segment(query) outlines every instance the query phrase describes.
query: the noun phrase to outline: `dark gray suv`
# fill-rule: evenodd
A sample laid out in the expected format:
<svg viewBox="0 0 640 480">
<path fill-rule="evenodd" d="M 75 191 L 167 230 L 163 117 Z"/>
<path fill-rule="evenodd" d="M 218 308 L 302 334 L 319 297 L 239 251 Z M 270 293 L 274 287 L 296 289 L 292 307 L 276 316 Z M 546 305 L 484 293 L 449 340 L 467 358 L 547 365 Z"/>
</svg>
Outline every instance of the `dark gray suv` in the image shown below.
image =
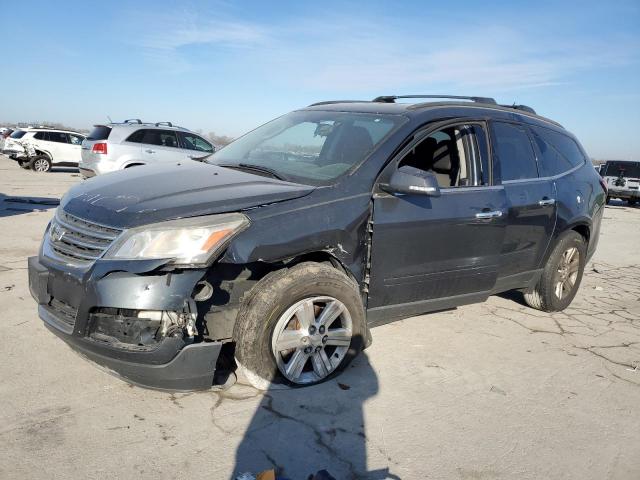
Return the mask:
<svg viewBox="0 0 640 480">
<path fill-rule="evenodd" d="M 323 102 L 285 115 L 241 137 L 204 162 L 174 162 L 95 177 L 69 190 L 44 234 L 40 255 L 29 259 L 29 284 L 45 326 L 82 354 L 134 383 L 157 388 L 183 390 L 207 388 L 239 365 L 255 385 L 263 388 L 271 381 L 303 386 L 323 381 L 347 365 L 371 340 L 369 328 L 404 317 L 486 300 L 492 294 L 518 288 L 531 306 L 546 311 L 563 310 L 575 297 L 586 263 L 596 248 L 607 190 L 577 140 L 561 126 L 524 106 L 499 106 L 493 99 L 419 96 L 420 103 L 399 103 L 404 97 L 379 97 L 373 101 Z"/>
</svg>

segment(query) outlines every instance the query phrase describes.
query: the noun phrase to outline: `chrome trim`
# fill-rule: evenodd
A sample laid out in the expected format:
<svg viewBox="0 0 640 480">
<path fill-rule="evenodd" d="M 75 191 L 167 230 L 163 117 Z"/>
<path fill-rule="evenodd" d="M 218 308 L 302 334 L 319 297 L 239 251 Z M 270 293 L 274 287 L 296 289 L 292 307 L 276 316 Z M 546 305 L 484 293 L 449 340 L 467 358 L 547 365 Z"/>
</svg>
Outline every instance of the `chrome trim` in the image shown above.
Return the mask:
<svg viewBox="0 0 640 480">
<path fill-rule="evenodd" d="M 474 215 L 478 219 L 489 219 L 498 218 L 502 217 L 503 213 L 500 209 L 495 211 L 483 212 L 479 212 Z"/>
</svg>

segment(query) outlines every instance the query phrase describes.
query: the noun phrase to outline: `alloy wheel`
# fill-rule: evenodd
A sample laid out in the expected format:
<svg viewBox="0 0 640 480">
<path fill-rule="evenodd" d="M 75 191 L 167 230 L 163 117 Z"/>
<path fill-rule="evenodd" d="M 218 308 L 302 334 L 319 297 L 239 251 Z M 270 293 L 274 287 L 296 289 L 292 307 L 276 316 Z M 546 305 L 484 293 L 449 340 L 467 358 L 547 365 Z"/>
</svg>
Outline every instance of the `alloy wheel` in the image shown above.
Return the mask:
<svg viewBox="0 0 640 480">
<path fill-rule="evenodd" d="M 580 253 L 576 247 L 572 247 L 564 251 L 561 257 L 559 263 L 556 273 L 554 276 L 554 292 L 557 298 L 561 300 L 571 293 L 577 281 L 580 263 Z"/>
<path fill-rule="evenodd" d="M 34 166 L 33 169 L 37 172 L 46 172 L 49 167 L 49 161 L 43 158 L 39 158 L 34 162 Z"/>
<path fill-rule="evenodd" d="M 349 350 L 352 337 L 352 322 L 350 314 L 343 303 L 333 297 L 321 296 L 300 300 L 287 309 L 277 321 L 272 337 L 272 349 L 279 371 L 290 381 L 297 384 L 305 384 L 317 382 L 329 376 L 340 364 Z"/>
</svg>

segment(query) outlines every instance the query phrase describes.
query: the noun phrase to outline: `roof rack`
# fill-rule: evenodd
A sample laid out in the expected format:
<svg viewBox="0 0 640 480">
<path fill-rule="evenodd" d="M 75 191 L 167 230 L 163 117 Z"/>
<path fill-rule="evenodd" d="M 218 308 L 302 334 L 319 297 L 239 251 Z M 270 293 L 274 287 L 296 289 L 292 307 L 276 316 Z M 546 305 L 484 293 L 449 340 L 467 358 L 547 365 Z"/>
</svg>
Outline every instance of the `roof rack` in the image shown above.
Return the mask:
<svg viewBox="0 0 640 480">
<path fill-rule="evenodd" d="M 142 121 L 139 119 L 127 119 L 122 123 L 133 123 L 142 124 Z"/>
<path fill-rule="evenodd" d="M 310 104 L 309 107 L 315 106 L 326 105 L 341 103 L 364 103 L 368 101 L 360 100 L 332 100 L 330 101 L 323 101 Z"/>
<path fill-rule="evenodd" d="M 164 125 L 169 127 L 173 127 L 172 123 L 170 122 L 158 122 L 154 124 L 156 125 L 154 126 L 159 126 Z"/>
<path fill-rule="evenodd" d="M 395 103 L 395 100 L 400 99 L 423 99 L 427 98 L 440 99 L 455 99 L 470 100 L 477 103 L 494 104 L 498 105 L 495 99 L 488 97 L 468 96 L 446 95 L 402 95 L 398 96 L 392 95 L 394 96 L 379 96 L 373 99 L 372 102 L 389 103 Z"/>
</svg>

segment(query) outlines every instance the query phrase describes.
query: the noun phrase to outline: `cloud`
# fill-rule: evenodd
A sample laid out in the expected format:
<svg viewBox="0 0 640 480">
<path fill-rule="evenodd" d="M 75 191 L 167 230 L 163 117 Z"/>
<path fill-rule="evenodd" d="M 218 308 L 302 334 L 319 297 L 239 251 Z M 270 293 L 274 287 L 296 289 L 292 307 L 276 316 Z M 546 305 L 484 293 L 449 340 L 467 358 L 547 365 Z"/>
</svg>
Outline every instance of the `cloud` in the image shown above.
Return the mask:
<svg viewBox="0 0 640 480">
<path fill-rule="evenodd" d="M 571 77 L 579 73 L 630 61 L 630 52 L 637 52 L 637 43 L 626 43 L 626 50 L 611 51 L 610 41 L 584 43 L 577 39 L 528 30 L 521 25 L 510 27 L 472 24 L 467 26 L 434 22 L 427 27 L 410 21 L 402 22 L 384 19 L 321 14 L 314 18 L 289 18 L 279 23 L 252 23 L 232 16 L 216 15 L 215 20 L 201 12 L 182 10 L 178 15 L 146 17 L 147 30 L 133 40 L 142 49 L 145 59 L 169 73 L 181 73 L 198 68 L 207 68 L 194 60 L 193 48 L 202 48 L 211 51 L 213 59 L 223 51 L 233 51 L 233 60 L 225 59 L 228 64 L 219 66 L 228 75 L 233 75 L 234 68 L 254 75 L 257 81 L 321 92 L 341 91 L 346 92 L 376 91 L 393 92 L 409 89 L 417 91 L 496 91 L 546 88 L 570 81 Z"/>
</svg>

